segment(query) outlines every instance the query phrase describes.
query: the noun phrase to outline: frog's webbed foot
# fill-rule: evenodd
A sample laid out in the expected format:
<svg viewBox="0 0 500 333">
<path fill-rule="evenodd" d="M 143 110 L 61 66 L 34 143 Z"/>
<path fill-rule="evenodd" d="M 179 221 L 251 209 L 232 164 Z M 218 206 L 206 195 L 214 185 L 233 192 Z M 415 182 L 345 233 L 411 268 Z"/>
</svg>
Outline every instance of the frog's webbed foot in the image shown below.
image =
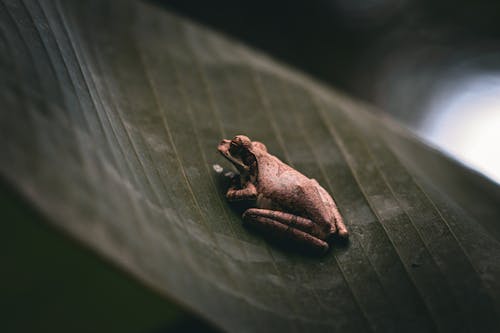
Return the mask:
<svg viewBox="0 0 500 333">
<path fill-rule="evenodd" d="M 327 251 L 329 247 L 328 243 L 314 236 L 317 226 L 310 220 L 299 216 L 278 211 L 264 209 L 250 208 L 243 215 L 243 220 L 245 224 L 279 239 L 291 241 L 306 249 L 323 254 Z"/>
</svg>

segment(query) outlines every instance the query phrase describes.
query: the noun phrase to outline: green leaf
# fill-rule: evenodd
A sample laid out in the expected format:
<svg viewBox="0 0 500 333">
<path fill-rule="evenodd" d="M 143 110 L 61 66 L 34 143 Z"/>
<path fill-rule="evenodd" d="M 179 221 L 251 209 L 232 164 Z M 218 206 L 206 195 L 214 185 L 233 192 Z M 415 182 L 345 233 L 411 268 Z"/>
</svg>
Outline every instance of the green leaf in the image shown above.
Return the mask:
<svg viewBox="0 0 500 333">
<path fill-rule="evenodd" d="M 34 1 L 2 0 L 0 7 L 1 142 L 0 173 L 55 224 L 158 291 L 182 303 L 227 331 L 385 331 L 494 331 L 499 329 L 500 297 L 500 212 L 498 187 L 418 141 L 405 130 L 363 104 L 194 23 L 146 3 L 101 1 Z M 213 171 L 212 164 L 223 163 L 215 148 L 220 139 L 242 133 L 266 143 L 270 151 L 327 188 L 334 196 L 352 234 L 348 247 L 335 247 L 325 258 L 308 257 L 277 248 L 241 227 L 241 219 L 224 200 L 225 180 Z"/>
</svg>

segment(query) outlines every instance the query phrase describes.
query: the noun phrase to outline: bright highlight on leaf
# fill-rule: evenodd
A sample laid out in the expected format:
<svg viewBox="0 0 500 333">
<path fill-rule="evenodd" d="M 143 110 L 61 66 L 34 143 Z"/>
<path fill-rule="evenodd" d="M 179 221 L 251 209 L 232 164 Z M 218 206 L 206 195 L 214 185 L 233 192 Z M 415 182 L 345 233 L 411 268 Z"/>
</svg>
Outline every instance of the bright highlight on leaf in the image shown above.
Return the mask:
<svg viewBox="0 0 500 333">
<path fill-rule="evenodd" d="M 237 332 L 324 331 L 357 332 L 498 331 L 500 303 L 499 189 L 414 140 L 401 127 L 364 110 L 369 108 L 208 30 L 146 3 L 117 1 L 39 1 L 1 0 L 0 5 L 0 140 L 1 144 L 0 173 L 57 225 L 162 293 L 186 305 L 224 329 Z M 325 258 L 312 258 L 284 252 L 243 229 L 239 215 L 231 210 L 224 199 L 225 177 L 214 172 L 213 165 L 221 161 L 214 148 L 219 140 L 242 132 L 266 144 L 270 152 L 324 186 L 334 196 L 351 234 L 348 248 L 335 248 Z"/>
</svg>

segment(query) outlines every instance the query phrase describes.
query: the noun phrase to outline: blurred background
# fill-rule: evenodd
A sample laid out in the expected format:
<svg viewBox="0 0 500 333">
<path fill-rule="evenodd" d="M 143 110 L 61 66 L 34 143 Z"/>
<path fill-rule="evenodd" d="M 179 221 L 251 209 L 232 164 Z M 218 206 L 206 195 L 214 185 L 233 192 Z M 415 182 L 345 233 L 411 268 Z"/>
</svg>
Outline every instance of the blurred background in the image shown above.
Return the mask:
<svg viewBox="0 0 500 333">
<path fill-rule="evenodd" d="M 266 1 L 262 0 L 246 1 L 215 0 L 207 2 L 187 0 L 157 0 L 156 2 L 238 39 L 355 97 L 374 104 L 410 128 L 427 142 L 500 184 L 500 55 L 500 1 L 488 0 L 467 1 L 461 0 L 366 0 Z"/>
<path fill-rule="evenodd" d="M 500 1 L 422 0 L 327 0 L 305 1 L 154 0 L 160 11 L 167 8 L 233 37 L 353 96 L 377 106 L 407 126 L 429 143 L 500 184 Z M 0 188 L 0 207 L 5 212 L 0 241 L 1 273 L 6 292 L 0 302 L 0 308 L 6 319 L 1 326 L 3 331 L 63 331 L 82 332 L 95 331 L 122 332 L 210 332 L 215 330 L 187 310 L 174 304 L 168 304 L 153 292 L 146 289 L 75 243 L 56 233 L 8 187 L 3 184 Z"/>
</svg>

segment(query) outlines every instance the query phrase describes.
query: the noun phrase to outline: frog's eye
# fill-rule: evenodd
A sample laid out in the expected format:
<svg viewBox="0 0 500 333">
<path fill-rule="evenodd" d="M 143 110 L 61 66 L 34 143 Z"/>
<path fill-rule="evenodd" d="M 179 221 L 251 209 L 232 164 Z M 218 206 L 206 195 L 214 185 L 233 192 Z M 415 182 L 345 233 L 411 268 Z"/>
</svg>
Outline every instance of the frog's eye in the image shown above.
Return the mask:
<svg viewBox="0 0 500 333">
<path fill-rule="evenodd" d="M 229 152 L 233 155 L 238 155 L 241 150 L 241 146 L 240 146 L 237 141 L 236 143 L 233 139 L 230 144 Z"/>
<path fill-rule="evenodd" d="M 232 154 L 236 154 L 240 152 L 244 148 L 248 149 L 250 148 L 252 143 L 250 139 L 246 136 L 242 135 L 236 135 L 231 141 L 230 146 L 230 150 Z"/>
</svg>

